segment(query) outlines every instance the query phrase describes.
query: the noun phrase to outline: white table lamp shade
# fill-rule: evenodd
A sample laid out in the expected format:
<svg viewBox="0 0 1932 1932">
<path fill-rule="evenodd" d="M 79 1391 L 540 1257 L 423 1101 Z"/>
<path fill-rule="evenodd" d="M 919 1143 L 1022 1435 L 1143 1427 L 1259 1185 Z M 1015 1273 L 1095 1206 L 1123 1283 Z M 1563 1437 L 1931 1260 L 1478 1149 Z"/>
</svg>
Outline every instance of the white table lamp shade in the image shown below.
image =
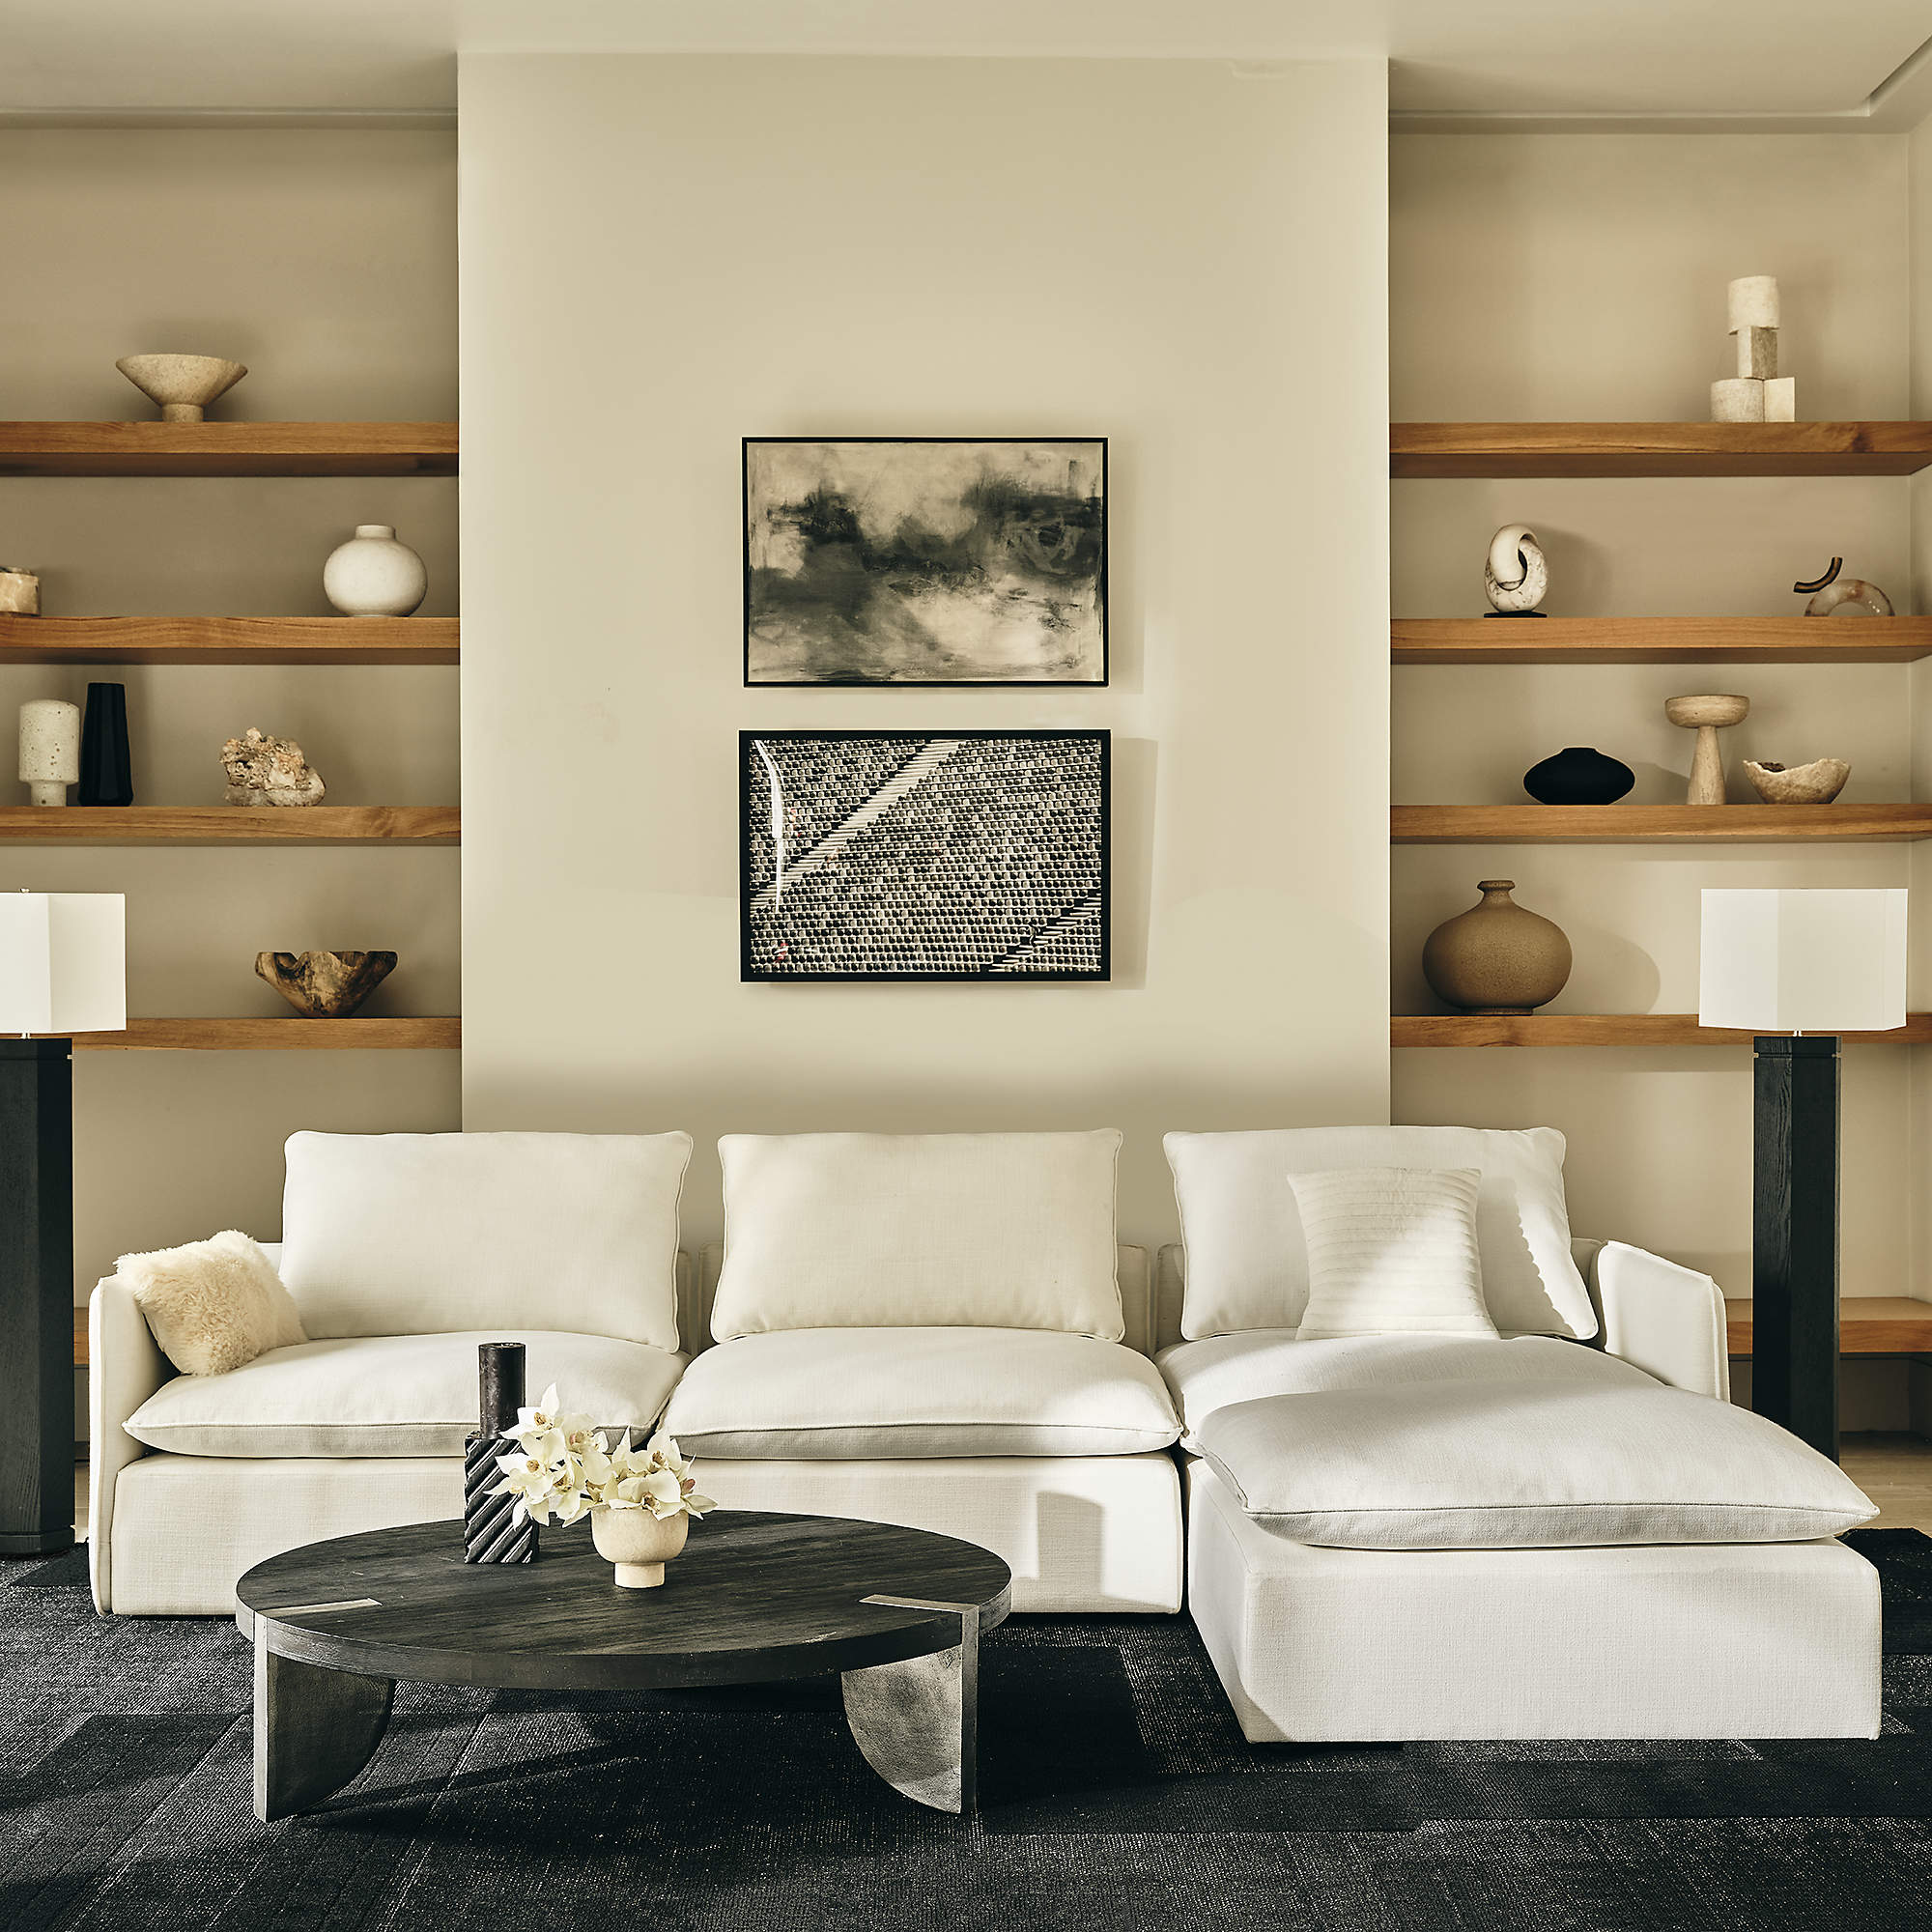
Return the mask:
<svg viewBox="0 0 1932 1932">
<path fill-rule="evenodd" d="M 1907 897 L 1906 890 L 1705 890 L 1702 895 L 1699 1020 L 1701 1025 L 1769 1034 L 1837 1034 L 1889 1031 L 1906 1023 Z"/>
<path fill-rule="evenodd" d="M 63 1035 L 126 1029 L 125 895 L 105 894 L 39 894 L 0 892 L 0 1035 Z"/>
</svg>

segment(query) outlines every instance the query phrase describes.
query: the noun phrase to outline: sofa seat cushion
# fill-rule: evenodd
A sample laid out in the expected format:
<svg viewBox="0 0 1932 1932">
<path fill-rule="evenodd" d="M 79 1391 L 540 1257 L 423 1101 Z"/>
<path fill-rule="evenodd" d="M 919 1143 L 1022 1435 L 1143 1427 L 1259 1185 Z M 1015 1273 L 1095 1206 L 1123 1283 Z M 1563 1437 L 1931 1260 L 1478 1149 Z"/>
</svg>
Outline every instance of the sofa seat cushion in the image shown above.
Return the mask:
<svg viewBox="0 0 1932 1932">
<path fill-rule="evenodd" d="M 125 1424 L 129 1434 L 152 1448 L 193 1456 L 242 1458 L 459 1457 L 477 1421 L 477 1345 L 510 1339 L 526 1344 L 527 1384 L 533 1396 L 554 1382 L 572 1411 L 591 1415 L 602 1425 L 643 1433 L 657 1419 L 684 1363 L 682 1356 L 638 1343 L 564 1331 L 487 1331 L 326 1340 L 278 1349 L 224 1375 L 170 1379 Z"/>
<path fill-rule="evenodd" d="M 1173 1394 L 1184 1428 L 1183 1446 L 1197 1450 L 1202 1424 L 1217 1409 L 1269 1396 L 1446 1380 L 1500 1381 L 1558 1380 L 1630 1387 L 1656 1387 L 1654 1378 L 1612 1355 L 1573 1342 L 1543 1336 L 1492 1339 L 1421 1333 L 1407 1333 L 1300 1341 L 1293 1329 L 1266 1329 L 1180 1343 L 1164 1350 L 1154 1358 Z"/>
<path fill-rule="evenodd" d="M 1164 1384 L 1151 1361 L 1123 1346 L 1076 1335 L 973 1327 L 803 1329 L 737 1338 L 697 1355 L 676 1390 L 665 1425 L 686 1454 L 711 1458 L 825 1461 L 1007 1456 L 1128 1455 L 1162 1449 L 1176 1441 L 1179 1428 Z"/>
<path fill-rule="evenodd" d="M 1305 1544 L 1370 1549 L 1479 1548 L 1785 1542 L 1832 1536 L 1876 1515 L 1875 1507 L 1835 1464 L 1767 1419 L 1716 1399 L 1656 1384 L 1634 1386 L 1569 1379 L 1439 1380 L 1274 1396 L 1218 1408 L 1200 1426 L 1200 1451 L 1250 1516 L 1273 1533 Z"/>
</svg>

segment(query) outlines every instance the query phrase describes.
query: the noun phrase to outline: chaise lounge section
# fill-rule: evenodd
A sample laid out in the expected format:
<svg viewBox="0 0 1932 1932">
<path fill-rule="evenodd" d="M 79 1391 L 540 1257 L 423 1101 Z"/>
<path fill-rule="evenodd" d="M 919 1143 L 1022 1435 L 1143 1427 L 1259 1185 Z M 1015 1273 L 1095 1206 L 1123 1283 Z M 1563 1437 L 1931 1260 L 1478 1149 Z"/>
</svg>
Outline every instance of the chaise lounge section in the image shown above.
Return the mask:
<svg viewBox="0 0 1932 1932">
<path fill-rule="evenodd" d="M 1834 1466 L 1760 1419 L 1730 1409 L 1720 1292 L 1710 1278 L 1617 1242 L 1571 1241 L 1561 1195 L 1561 1136 L 1416 1128 L 1169 1136 L 1186 1240 L 1158 1257 L 1155 1354 L 1184 1422 L 1189 1609 L 1246 1736 L 1257 1743 L 1555 1738 L 1874 1736 L 1879 1722 L 1880 1612 L 1877 1573 L 1833 1534 L 1871 1509 Z M 1482 1176 L 1477 1226 L 1497 1337 L 1399 1333 L 1301 1340 L 1308 1258 L 1289 1173 L 1374 1165 L 1471 1170 Z M 1561 1460 L 1561 1427 L 1572 1415 L 1608 1422 L 1612 1448 L 1640 1460 L 1657 1435 L 1659 1492 L 1674 1499 L 1675 1520 L 1644 1493 L 1580 1526 L 1547 1506 L 1562 1482 L 1531 1464 Z M 1464 1412 L 1498 1434 L 1492 1468 L 1448 1477 L 1441 1422 Z M 1323 1491 L 1355 1506 L 1351 1517 L 1268 1516 L 1282 1494 Z M 1455 1520 L 1480 1494 L 1515 1522 L 1480 1533 Z M 1417 1513 L 1379 1507 L 1392 1497 L 1442 1506 L 1447 1527 L 1415 1527 Z M 1724 1542 L 1657 1539 L 1721 1517 L 1732 1525 Z M 1349 1547 L 1378 1540 L 1450 1547 Z"/>
</svg>

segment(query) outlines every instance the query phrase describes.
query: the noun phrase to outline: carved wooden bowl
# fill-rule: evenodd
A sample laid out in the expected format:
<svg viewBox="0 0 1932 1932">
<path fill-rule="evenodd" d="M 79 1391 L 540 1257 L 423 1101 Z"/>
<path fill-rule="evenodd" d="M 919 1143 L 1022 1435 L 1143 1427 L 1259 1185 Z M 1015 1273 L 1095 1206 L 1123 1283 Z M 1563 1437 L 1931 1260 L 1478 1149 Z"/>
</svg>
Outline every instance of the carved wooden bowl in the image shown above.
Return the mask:
<svg viewBox="0 0 1932 1932">
<path fill-rule="evenodd" d="M 345 1017 L 355 1012 L 398 963 L 395 952 L 337 952 L 318 951 L 299 953 L 266 952 L 257 954 L 256 973 L 278 991 L 299 1014 L 308 1017 Z"/>
</svg>

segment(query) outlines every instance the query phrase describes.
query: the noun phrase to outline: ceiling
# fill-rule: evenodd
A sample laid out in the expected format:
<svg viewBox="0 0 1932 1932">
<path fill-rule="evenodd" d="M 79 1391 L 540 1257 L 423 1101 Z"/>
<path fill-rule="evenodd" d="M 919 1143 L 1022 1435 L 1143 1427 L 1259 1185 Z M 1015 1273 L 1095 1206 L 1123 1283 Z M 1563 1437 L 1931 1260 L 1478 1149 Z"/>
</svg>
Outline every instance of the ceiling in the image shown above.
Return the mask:
<svg viewBox="0 0 1932 1932">
<path fill-rule="evenodd" d="M 1870 99 L 1932 34 L 1932 0 L 6 0 L 7 60 L 0 67 L 0 114 L 15 119 L 298 113 L 445 117 L 454 111 L 456 51 L 691 51 L 1293 58 L 1388 56 L 1393 107 L 1405 116 L 1590 118 L 1831 118 L 1871 124 Z"/>
</svg>

